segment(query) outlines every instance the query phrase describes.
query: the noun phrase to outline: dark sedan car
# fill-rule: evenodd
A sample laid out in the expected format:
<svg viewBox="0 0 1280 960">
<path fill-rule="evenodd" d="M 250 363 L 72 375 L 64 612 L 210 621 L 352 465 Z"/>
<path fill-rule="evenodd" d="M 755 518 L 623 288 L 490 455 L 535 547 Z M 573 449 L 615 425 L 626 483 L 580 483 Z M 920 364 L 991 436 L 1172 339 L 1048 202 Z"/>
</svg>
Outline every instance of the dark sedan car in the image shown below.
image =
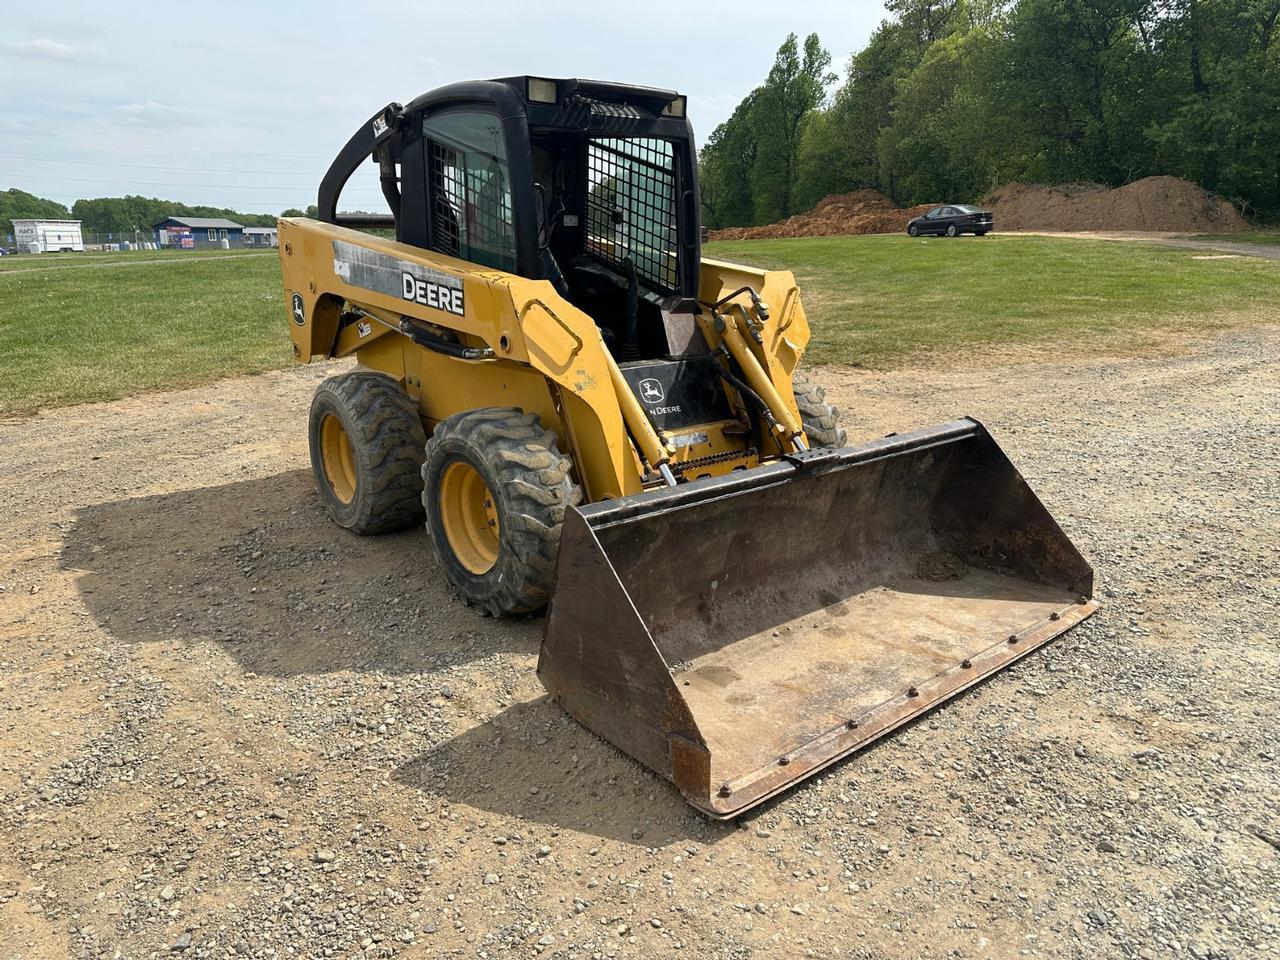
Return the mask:
<svg viewBox="0 0 1280 960">
<path fill-rule="evenodd" d="M 993 214 L 973 206 L 956 204 L 939 206 L 928 211 L 922 216 L 912 219 L 907 226 L 907 233 L 912 237 L 930 234 L 954 237 L 964 233 L 972 233 L 978 236 L 983 236 L 993 228 Z"/>
</svg>

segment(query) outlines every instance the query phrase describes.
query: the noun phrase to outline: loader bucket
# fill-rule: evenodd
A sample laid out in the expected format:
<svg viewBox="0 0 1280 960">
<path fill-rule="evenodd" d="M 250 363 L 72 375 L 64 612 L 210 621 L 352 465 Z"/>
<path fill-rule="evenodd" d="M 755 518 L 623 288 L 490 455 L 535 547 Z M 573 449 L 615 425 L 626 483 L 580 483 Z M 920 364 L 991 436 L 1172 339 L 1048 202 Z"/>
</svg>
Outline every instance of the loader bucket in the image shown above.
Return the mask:
<svg viewBox="0 0 1280 960">
<path fill-rule="evenodd" d="M 542 683 L 575 719 L 674 783 L 691 804 L 717 818 L 733 817 L 889 732 L 1009 664 L 1093 613 L 1092 571 L 982 425 L 967 419 L 848 448 L 813 450 L 747 471 L 570 510 L 563 528 L 555 596 L 547 619 L 538 668 Z"/>
</svg>

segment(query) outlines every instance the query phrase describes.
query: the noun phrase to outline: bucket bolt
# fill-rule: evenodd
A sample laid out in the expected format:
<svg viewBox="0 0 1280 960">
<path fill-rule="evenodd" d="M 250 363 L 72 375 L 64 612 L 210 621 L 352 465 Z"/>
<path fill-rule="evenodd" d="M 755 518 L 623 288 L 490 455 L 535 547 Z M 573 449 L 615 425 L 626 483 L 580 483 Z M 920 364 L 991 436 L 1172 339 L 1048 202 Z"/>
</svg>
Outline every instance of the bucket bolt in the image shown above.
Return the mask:
<svg viewBox="0 0 1280 960">
<path fill-rule="evenodd" d="M 1008 644 L 1016 644 L 1019 639 L 1016 633 L 1008 636 Z"/>
<path fill-rule="evenodd" d="M 721 798 L 726 798 L 730 796 L 733 791 L 728 783 L 724 783 L 719 787 L 718 794 Z"/>
<path fill-rule="evenodd" d="M 790 757 L 785 755 L 779 757 L 777 762 L 779 766 L 784 766 L 790 764 Z"/>
<path fill-rule="evenodd" d="M 972 663 L 970 659 L 965 659 L 961 662 L 960 667 L 967 670 L 972 668 Z"/>
<path fill-rule="evenodd" d="M 1058 621 L 1060 618 L 1060 613 L 1056 611 L 1050 613 L 1049 618 L 1052 621 Z"/>
<path fill-rule="evenodd" d="M 857 729 L 859 725 L 859 721 L 855 719 L 849 719 L 846 724 L 847 728 L 851 730 Z"/>
<path fill-rule="evenodd" d="M 907 696 L 910 698 L 915 698 L 920 694 L 916 686 L 910 686 L 907 692 Z"/>
</svg>

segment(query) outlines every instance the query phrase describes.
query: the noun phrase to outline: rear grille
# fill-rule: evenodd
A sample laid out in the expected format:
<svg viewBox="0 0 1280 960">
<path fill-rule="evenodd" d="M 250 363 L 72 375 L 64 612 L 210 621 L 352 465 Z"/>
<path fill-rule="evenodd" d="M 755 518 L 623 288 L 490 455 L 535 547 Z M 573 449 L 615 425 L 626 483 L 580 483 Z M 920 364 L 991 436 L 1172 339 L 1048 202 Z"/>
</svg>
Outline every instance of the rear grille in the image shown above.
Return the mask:
<svg viewBox="0 0 1280 960">
<path fill-rule="evenodd" d="M 588 144 L 587 251 L 606 263 L 620 267 L 629 256 L 638 276 L 661 291 L 668 292 L 677 287 L 678 265 L 676 205 L 673 145 L 669 141 L 653 138 L 592 138 Z"/>
</svg>

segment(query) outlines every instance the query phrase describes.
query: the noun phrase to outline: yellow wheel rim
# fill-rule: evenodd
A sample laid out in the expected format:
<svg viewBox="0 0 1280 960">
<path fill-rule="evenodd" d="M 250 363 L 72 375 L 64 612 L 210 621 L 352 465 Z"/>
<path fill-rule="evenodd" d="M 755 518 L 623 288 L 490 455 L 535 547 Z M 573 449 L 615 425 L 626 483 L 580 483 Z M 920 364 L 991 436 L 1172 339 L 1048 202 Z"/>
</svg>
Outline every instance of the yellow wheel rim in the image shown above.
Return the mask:
<svg viewBox="0 0 1280 960">
<path fill-rule="evenodd" d="M 344 504 L 349 504 L 354 499 L 357 477 L 354 453 L 351 441 L 339 418 L 332 414 L 327 414 L 322 422 L 320 432 L 321 461 L 325 475 L 336 497 Z"/>
<path fill-rule="evenodd" d="M 498 558 L 500 532 L 496 504 L 493 496 L 480 473 L 467 462 L 455 461 L 446 467 L 441 477 L 439 487 L 439 503 L 443 529 L 450 548 L 461 565 L 475 576 L 483 575 L 493 568 Z"/>
</svg>

